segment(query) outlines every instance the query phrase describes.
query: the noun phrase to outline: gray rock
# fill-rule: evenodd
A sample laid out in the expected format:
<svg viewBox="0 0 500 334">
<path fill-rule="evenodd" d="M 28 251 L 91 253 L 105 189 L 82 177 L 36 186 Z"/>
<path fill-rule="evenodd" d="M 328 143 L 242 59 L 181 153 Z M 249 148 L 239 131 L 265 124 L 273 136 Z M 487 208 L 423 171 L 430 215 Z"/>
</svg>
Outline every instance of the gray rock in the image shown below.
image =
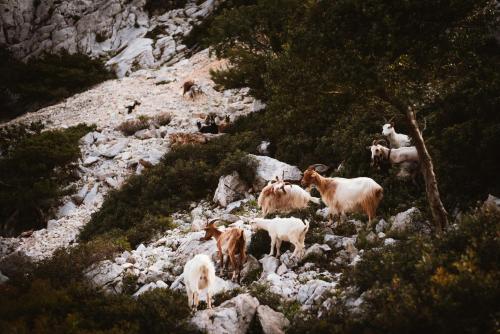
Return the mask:
<svg viewBox="0 0 500 334">
<path fill-rule="evenodd" d="M 123 151 L 128 145 L 128 139 L 123 138 L 118 140 L 118 142 L 100 154 L 103 156 L 108 158 L 112 158 L 114 157 Z"/>
<path fill-rule="evenodd" d="M 377 235 L 372 231 L 367 235 L 366 236 L 366 240 L 370 243 L 374 243 L 377 239 Z"/>
<path fill-rule="evenodd" d="M 95 183 L 93 187 L 86 195 L 83 201 L 83 202 L 85 205 L 89 205 L 91 206 L 95 204 L 97 197 L 99 185 L 98 183 Z"/>
<path fill-rule="evenodd" d="M 268 141 L 262 141 L 257 148 L 257 152 L 262 155 L 269 155 L 270 153 L 269 148 L 271 143 Z"/>
<path fill-rule="evenodd" d="M 87 184 L 85 184 L 80 190 L 78 193 L 73 195 L 72 198 L 75 204 L 79 205 L 82 204 L 88 192 L 89 185 Z"/>
<path fill-rule="evenodd" d="M 389 225 L 384 219 L 380 219 L 380 220 L 377 224 L 375 228 L 375 229 L 377 233 L 381 232 L 385 232 L 385 231 Z"/>
<path fill-rule="evenodd" d="M 69 201 L 68 201 L 61 207 L 59 209 L 57 213 L 57 217 L 59 218 L 70 215 L 76 209 L 76 205 L 73 202 Z"/>
<path fill-rule="evenodd" d="M 211 310 L 206 310 L 198 311 L 191 320 L 194 325 L 200 330 L 209 334 L 245 334 L 249 328 L 250 324 L 254 317 L 259 305 L 258 299 L 247 294 L 241 294 L 225 302 L 219 306 Z"/>
<path fill-rule="evenodd" d="M 392 245 L 396 243 L 396 240 L 392 238 L 388 238 L 384 240 L 384 244 L 385 246 Z"/>
<path fill-rule="evenodd" d="M 239 176 L 236 171 L 230 175 L 222 176 L 219 180 L 219 182 L 213 198 L 213 202 L 218 204 L 223 207 L 226 207 L 229 203 L 233 202 L 238 199 L 243 197 L 247 187 L 244 182 Z"/>
<path fill-rule="evenodd" d="M 261 259 L 258 261 L 262 264 L 263 270 L 262 275 L 263 277 L 271 273 L 275 273 L 279 265 L 279 260 L 272 256 L 266 255 Z"/>
<path fill-rule="evenodd" d="M 241 275 L 242 279 L 245 279 L 249 277 L 249 275 L 253 273 L 261 268 L 261 266 L 259 262 L 254 256 L 250 255 L 248 255 L 246 262 L 245 262 L 241 271 Z"/>
<path fill-rule="evenodd" d="M 138 291 L 133 294 L 133 297 L 137 297 L 148 291 L 158 288 L 157 284 L 154 282 L 152 282 L 142 286 Z M 168 285 L 167 286 L 168 288 Z"/>
<path fill-rule="evenodd" d="M 417 220 L 421 213 L 418 208 L 413 207 L 403 212 L 398 213 L 397 215 L 391 218 L 392 222 L 390 232 L 410 232 L 425 231 L 426 227 L 424 222 Z"/>
<path fill-rule="evenodd" d="M 2 284 L 8 281 L 10 279 L 7 276 L 3 275 L 3 274 L 0 270 L 0 284 Z"/>
<path fill-rule="evenodd" d="M 83 161 L 83 165 L 87 167 L 93 164 L 98 161 L 99 161 L 99 158 L 94 156 L 90 156 L 88 157 Z"/>
<path fill-rule="evenodd" d="M 303 285 L 300 287 L 298 292 L 297 299 L 301 304 L 306 305 L 311 305 L 320 304 L 323 294 L 330 289 L 335 286 L 335 284 L 321 280 L 316 279 L 308 281 L 305 285 Z"/>
<path fill-rule="evenodd" d="M 325 253 L 326 252 L 331 250 L 331 249 L 328 245 L 324 244 L 322 245 L 315 243 L 307 249 L 304 255 L 303 259 L 306 259 L 310 257 L 323 257 Z"/>
<path fill-rule="evenodd" d="M 95 139 L 92 132 L 88 133 L 80 140 L 87 145 L 90 145 L 94 143 Z"/>
<path fill-rule="evenodd" d="M 292 166 L 288 164 L 284 163 L 272 158 L 265 156 L 249 155 L 256 160 L 258 164 L 256 170 L 256 175 L 255 180 L 253 185 L 255 190 L 260 190 L 271 180 L 273 180 L 277 177 L 281 178 L 284 176 L 285 179 L 292 180 L 299 180 L 302 178 L 302 174 L 300 170 L 296 166 Z"/>
<path fill-rule="evenodd" d="M 124 269 L 119 265 L 110 261 L 111 260 L 105 260 L 96 265 L 92 266 L 89 271 L 85 274 L 95 285 L 99 287 L 103 287 L 109 283 L 113 281 L 119 276 L 120 276 Z"/>
<path fill-rule="evenodd" d="M 281 313 L 275 311 L 266 305 L 260 305 L 257 309 L 257 315 L 261 325 L 264 334 L 278 334 L 285 333 L 285 330 L 290 324 L 289 320 Z"/>
</svg>

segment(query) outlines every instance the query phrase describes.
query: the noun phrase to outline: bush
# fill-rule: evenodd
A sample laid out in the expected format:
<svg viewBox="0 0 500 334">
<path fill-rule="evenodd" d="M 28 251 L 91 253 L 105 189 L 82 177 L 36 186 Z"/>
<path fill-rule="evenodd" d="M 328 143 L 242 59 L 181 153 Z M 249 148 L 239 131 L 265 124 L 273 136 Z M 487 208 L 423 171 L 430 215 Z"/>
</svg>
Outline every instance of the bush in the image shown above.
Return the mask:
<svg viewBox="0 0 500 334">
<path fill-rule="evenodd" d="M 303 324 L 297 323 L 293 332 L 305 331 L 311 333 L 365 333 L 367 329 L 372 333 L 455 333 L 459 332 L 476 333 L 493 333 L 498 327 L 500 289 L 497 283 L 500 278 L 500 241 L 497 234 L 500 229 L 500 210 L 481 210 L 468 214 L 458 220 L 446 233 L 439 237 L 417 236 L 399 242 L 392 246 L 372 249 L 365 252 L 361 261 L 353 268 L 348 268 L 343 272 L 341 284 L 343 288 L 352 287 L 344 298 L 337 298 L 330 311 L 319 320 L 310 321 Z M 346 299 L 355 300 L 361 295 L 364 301 L 356 312 L 350 311 Z"/>
<path fill-rule="evenodd" d="M 81 240 L 90 240 L 98 235 L 109 234 L 111 230 L 118 235 L 124 234 L 132 246 L 149 239 L 154 233 L 170 228 L 167 218 L 171 213 L 187 208 L 190 202 L 201 199 L 209 195 L 216 187 L 219 177 L 236 170 L 249 181 L 253 174 L 254 164 L 242 150 L 254 151 L 258 143 L 250 132 L 236 135 L 228 135 L 216 138 L 203 145 L 187 145 L 175 148 L 164 156 L 159 164 L 147 170 L 141 175 L 134 175 L 123 185 L 121 189 L 110 192 L 106 197 L 101 210 L 92 215 L 91 221 L 84 227 L 80 236 Z"/>
<path fill-rule="evenodd" d="M 166 112 L 155 115 L 153 118 L 153 124 L 158 127 L 167 125 L 171 122 L 172 116 L 170 113 Z"/>
<path fill-rule="evenodd" d="M 122 132 L 124 135 L 129 136 L 133 135 L 136 132 L 140 130 L 147 129 L 149 126 L 149 119 L 145 117 L 144 117 L 136 119 L 130 120 L 129 120 L 122 122 L 116 129 Z"/>
<path fill-rule="evenodd" d="M 4 49 L 0 48 L 0 77 L 10 79 L 0 81 L 0 120 L 10 119 L 29 111 L 33 111 L 57 102 L 76 93 L 81 92 L 101 82 L 116 77 L 108 71 L 100 60 L 94 59 L 82 54 L 70 54 L 63 52 L 58 55 L 46 54 L 39 58 L 32 59 L 25 63 L 15 59 L 9 52 Z"/>
<path fill-rule="evenodd" d="M 0 221 L 0 234 L 6 236 L 12 236 L 27 229 L 44 227 L 54 208 L 60 203 L 60 199 L 72 190 L 65 188 L 73 177 L 71 172 L 74 167 L 73 163 L 80 157 L 79 140 L 82 136 L 95 128 L 82 124 L 62 130 L 54 130 L 31 134 L 23 131 L 26 126 L 22 125 L 16 130 L 6 130 L 7 137 L 2 139 L 2 143 L 8 143 L 8 150 L 0 161 Z M 17 131 L 21 134 L 19 140 L 12 139 L 9 135 Z"/>
</svg>

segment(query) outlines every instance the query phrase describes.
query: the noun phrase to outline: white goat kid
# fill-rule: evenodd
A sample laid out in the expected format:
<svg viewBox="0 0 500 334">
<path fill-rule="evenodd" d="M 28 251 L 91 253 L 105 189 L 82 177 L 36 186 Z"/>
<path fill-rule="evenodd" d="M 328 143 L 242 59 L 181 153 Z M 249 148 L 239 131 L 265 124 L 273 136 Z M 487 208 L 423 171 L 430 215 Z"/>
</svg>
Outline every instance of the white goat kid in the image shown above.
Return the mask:
<svg viewBox="0 0 500 334">
<path fill-rule="evenodd" d="M 402 147 L 406 147 L 411 145 L 411 141 L 410 137 L 404 134 L 397 133 L 395 130 L 393 121 L 389 123 L 387 123 L 382 126 L 382 134 L 388 138 L 390 145 L 390 147 L 394 149 Z"/>
<path fill-rule="evenodd" d="M 255 231 L 261 229 L 267 231 L 271 239 L 271 249 L 269 255 L 274 256 L 274 250 L 276 247 L 276 256 L 280 257 L 280 249 L 282 241 L 288 241 L 294 245 L 294 251 L 292 255 L 293 257 L 300 258 L 303 256 L 305 247 L 304 242 L 306 234 L 309 228 L 309 223 L 306 219 L 304 222 L 300 219 L 294 217 L 286 218 L 281 218 L 277 217 L 272 219 L 255 218 L 252 223 L 252 229 Z"/>
<path fill-rule="evenodd" d="M 286 213 L 298 209 L 303 209 L 308 207 L 310 201 L 320 205 L 320 199 L 312 196 L 306 191 L 298 185 L 291 184 L 281 180 L 268 182 L 268 185 L 263 188 L 258 199 L 258 206 L 262 209 L 263 217 L 270 213 L 279 212 Z"/>
<path fill-rule="evenodd" d="M 195 256 L 185 264 L 183 274 L 189 306 L 194 310 L 197 310 L 199 302 L 199 294 L 201 290 L 206 290 L 207 297 L 206 299 L 208 308 L 212 308 L 211 299 L 212 288 L 215 281 L 215 269 L 212 260 L 206 254 L 199 254 Z"/>
</svg>

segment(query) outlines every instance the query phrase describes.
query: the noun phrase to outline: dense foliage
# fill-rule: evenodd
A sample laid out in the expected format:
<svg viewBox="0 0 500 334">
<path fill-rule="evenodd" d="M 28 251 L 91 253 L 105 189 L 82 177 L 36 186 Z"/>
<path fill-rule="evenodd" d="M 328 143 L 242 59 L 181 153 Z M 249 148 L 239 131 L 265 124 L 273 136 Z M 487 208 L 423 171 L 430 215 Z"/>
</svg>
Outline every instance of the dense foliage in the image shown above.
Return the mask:
<svg viewBox="0 0 500 334">
<path fill-rule="evenodd" d="M 500 276 L 500 210 L 481 209 L 476 212 L 465 215 L 454 224 L 442 237 L 434 238 L 424 235 L 412 236 L 389 247 L 376 248 L 366 251 L 361 261 L 353 268 L 345 270 L 341 290 L 351 285 L 358 288 L 338 296 L 331 309 L 318 320 L 304 321 L 298 318 L 292 333 L 475 333 L 493 333 L 498 331 L 500 311 L 500 289 L 498 283 Z M 363 302 L 357 311 L 348 303 L 361 296 Z"/>
<path fill-rule="evenodd" d="M 242 133 L 237 135 L 228 135 L 214 139 L 204 145 L 187 145 L 176 148 L 164 156 L 159 164 L 147 170 L 141 175 L 132 176 L 121 189 L 108 194 L 100 211 L 96 212 L 81 233 L 81 240 L 90 240 L 96 236 L 104 234 L 120 236 L 124 235 L 133 247 L 151 237 L 155 232 L 163 230 L 171 226 L 169 215 L 176 211 L 186 209 L 191 202 L 213 194 L 220 176 L 229 174 L 233 171 L 237 171 L 243 179 L 250 183 L 253 179 L 255 170 L 255 163 L 242 150 L 252 152 L 256 149 L 258 142 L 251 133 Z"/>
<path fill-rule="evenodd" d="M 493 175 L 500 165 L 500 151 L 496 148 L 500 137 L 500 101 L 497 93 L 500 87 L 500 49 L 492 34 L 498 21 L 489 1 L 435 1 L 431 2 L 411 1 L 405 3 L 381 1 L 305 1 L 261 0 L 251 5 L 243 5 L 224 12 L 212 23 L 210 41 L 216 54 L 228 58 L 233 66 L 227 70 L 215 71 L 212 75 L 218 84 L 227 88 L 249 86 L 253 95 L 267 102 L 267 111 L 262 115 L 255 115 L 238 123 L 234 130 L 255 129 L 261 137 L 271 140 L 276 158 L 305 167 L 311 163 L 344 164 L 343 176 L 373 176 L 386 190 L 384 203 L 391 207 L 421 204 L 425 193 L 411 184 L 405 184 L 379 173 L 369 166 L 370 156 L 366 148 L 380 133 L 384 117 L 394 116 L 398 132 L 409 133 L 407 121 L 401 106 L 407 104 L 415 106 L 422 129 L 426 123 L 424 136 L 434 161 L 443 199 L 450 213 L 456 206 L 466 206 L 485 197 L 489 193 L 500 193 L 500 179 Z"/>
<path fill-rule="evenodd" d="M 33 111 L 53 103 L 89 88 L 94 85 L 114 77 L 104 66 L 100 60 L 95 60 L 81 54 L 69 54 L 64 52 L 58 55 L 52 54 L 47 54 L 39 58 L 31 59 L 26 64 L 16 59 L 5 49 L 0 48 L 0 78 L 4 79 L 0 81 L 0 120 L 13 118 L 28 111 Z"/>
<path fill-rule="evenodd" d="M 0 132 L 2 155 L 0 159 L 0 234 L 11 236 L 31 228 L 42 228 L 63 195 L 67 194 L 71 190 L 65 188 L 72 179 L 73 164 L 80 156 L 79 139 L 94 128 L 84 125 L 80 125 L 61 130 L 55 130 L 40 132 L 40 126 L 34 124 L 30 126 L 20 125 L 3 128 Z"/>
<path fill-rule="evenodd" d="M 196 331 L 188 325 L 186 320 L 190 313 L 184 295 L 170 290 L 158 289 L 144 293 L 136 299 L 126 294 L 108 294 L 101 292 L 90 286 L 83 273 L 91 264 L 112 256 L 119 248 L 107 240 L 97 240 L 87 244 L 80 245 L 68 251 L 62 250 L 57 252 L 52 259 L 43 261 L 39 264 L 17 269 L 22 274 L 16 275 L 14 271 L 6 271 L 12 280 L 0 286 L 0 332 L 5 333 L 192 333 Z M 5 266 L 1 266 L 5 274 Z"/>
</svg>

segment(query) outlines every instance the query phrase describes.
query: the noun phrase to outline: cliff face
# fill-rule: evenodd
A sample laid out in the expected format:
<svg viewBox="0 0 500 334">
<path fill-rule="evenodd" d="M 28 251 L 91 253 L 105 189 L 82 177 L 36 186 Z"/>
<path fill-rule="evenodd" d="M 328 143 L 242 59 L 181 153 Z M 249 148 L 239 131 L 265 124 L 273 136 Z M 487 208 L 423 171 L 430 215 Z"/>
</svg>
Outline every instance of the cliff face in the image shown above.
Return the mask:
<svg viewBox="0 0 500 334">
<path fill-rule="evenodd" d="M 49 0 L 8 0 L 0 4 L 0 46 L 7 47 L 17 58 L 26 59 L 39 56 L 44 53 L 57 53 L 62 51 L 85 54 L 95 58 L 99 57 L 106 61 L 108 66 L 114 70 L 120 78 L 139 68 L 157 68 L 162 65 L 169 65 L 182 58 L 185 47 L 182 43 L 182 38 L 190 31 L 192 27 L 213 11 L 219 1 L 208 0 L 198 5 L 193 1 L 188 1 L 185 8 L 169 10 L 159 15 L 149 15 L 144 8 L 147 0 L 81 0 L 71 1 Z"/>
</svg>

